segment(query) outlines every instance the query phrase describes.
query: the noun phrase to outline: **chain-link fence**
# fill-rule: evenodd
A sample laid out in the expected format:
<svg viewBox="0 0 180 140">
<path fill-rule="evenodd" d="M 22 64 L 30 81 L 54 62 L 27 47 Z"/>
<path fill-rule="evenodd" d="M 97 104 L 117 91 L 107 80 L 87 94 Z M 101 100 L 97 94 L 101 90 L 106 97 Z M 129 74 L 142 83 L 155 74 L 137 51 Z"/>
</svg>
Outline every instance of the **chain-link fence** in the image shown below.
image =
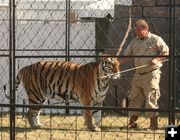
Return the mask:
<svg viewBox="0 0 180 140">
<path fill-rule="evenodd" d="M 180 2 L 179 0 L 118 0 L 13 0 L 1 0 L 0 5 L 0 94 L 0 139 L 4 140 L 9 139 L 13 139 L 53 140 L 90 139 L 94 140 L 105 139 L 111 140 L 112 139 L 133 139 L 158 139 L 160 140 L 165 138 L 165 127 L 169 124 L 179 124 L 180 88 L 180 67 L 179 58 L 180 50 L 178 46 L 180 42 L 179 28 Z M 116 57 L 117 51 L 125 35 L 128 26 L 129 18 L 129 9 L 132 8 L 132 21 L 134 25 L 135 20 L 142 18 L 146 20 L 149 24 L 151 32 L 161 36 L 169 46 L 170 50 L 169 62 L 165 62 L 162 68 L 162 79 L 160 84 L 161 90 L 161 96 L 159 100 L 160 109 L 127 108 L 130 85 L 134 71 L 129 71 L 121 74 L 121 79 L 111 81 L 103 106 L 95 109 L 102 110 L 103 114 L 101 124 L 101 131 L 97 132 L 88 131 L 84 125 L 84 121 L 82 113 L 86 109 L 78 103 L 80 102 L 59 100 L 52 99 L 42 106 L 41 121 L 44 125 L 40 128 L 30 128 L 27 118 L 28 107 L 34 106 L 28 104 L 27 96 L 22 84 L 19 88 L 16 95 L 14 91 L 15 77 L 20 69 L 32 63 L 44 60 L 61 60 L 81 64 L 85 64 L 90 62 L 94 62 L 99 58 L 98 54 L 101 52 L 109 53 L 112 57 Z M 129 129 L 127 126 L 129 119 L 128 112 L 134 110 L 141 111 L 142 113 L 138 122 L 138 129 Z M 154 131 L 148 129 L 150 120 L 145 117 L 144 112 L 155 112 L 159 112 L 159 116 L 158 123 L 159 129 Z M 123 53 L 126 47 L 134 37 L 134 33 L 132 29 L 125 43 L 122 53 L 118 56 L 120 61 L 123 57 Z M 121 65 L 121 71 L 134 67 L 130 60 L 127 64 Z M 7 99 L 4 93 L 4 86 L 7 86 L 7 91 L 10 95 L 10 99 Z M 95 108 L 91 107 L 90 110 Z"/>
</svg>

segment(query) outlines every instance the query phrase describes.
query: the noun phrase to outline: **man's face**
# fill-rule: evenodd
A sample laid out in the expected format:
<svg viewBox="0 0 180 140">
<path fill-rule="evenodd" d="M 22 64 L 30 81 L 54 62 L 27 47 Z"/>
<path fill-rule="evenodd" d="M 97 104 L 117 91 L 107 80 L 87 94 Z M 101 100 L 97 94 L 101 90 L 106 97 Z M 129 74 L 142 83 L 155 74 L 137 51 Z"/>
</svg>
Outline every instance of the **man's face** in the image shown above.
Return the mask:
<svg viewBox="0 0 180 140">
<path fill-rule="evenodd" d="M 139 26 L 135 26 L 135 33 L 138 38 L 143 39 L 147 37 L 148 33 L 148 28 L 147 27 Z"/>
</svg>

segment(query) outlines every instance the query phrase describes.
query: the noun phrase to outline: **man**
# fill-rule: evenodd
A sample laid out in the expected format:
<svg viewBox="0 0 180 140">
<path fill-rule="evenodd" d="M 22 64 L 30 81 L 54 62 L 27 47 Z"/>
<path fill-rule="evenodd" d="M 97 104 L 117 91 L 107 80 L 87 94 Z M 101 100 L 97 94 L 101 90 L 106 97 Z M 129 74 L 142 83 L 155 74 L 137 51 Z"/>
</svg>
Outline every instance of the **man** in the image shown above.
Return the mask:
<svg viewBox="0 0 180 140">
<path fill-rule="evenodd" d="M 168 47 L 161 37 L 151 33 L 149 30 L 149 26 L 145 20 L 140 19 L 136 21 L 135 26 L 135 33 L 136 37 L 132 40 L 126 50 L 124 55 L 129 56 L 134 56 L 134 64 L 137 68 L 131 83 L 130 99 L 129 108 L 137 108 L 142 107 L 155 109 L 159 108 L 158 104 L 157 102 L 160 96 L 159 84 L 161 75 L 160 67 L 162 67 L 162 61 L 167 58 L 165 56 L 169 55 L 169 49 Z M 151 118 L 150 119 L 150 124 L 149 128 L 153 130 L 159 129 L 158 128 L 158 113 L 152 112 L 146 112 L 146 116 Z M 139 112 L 135 111 L 130 111 L 129 113 L 130 119 L 130 121 L 128 125 L 129 128 L 137 128 L 137 124 L 136 122 L 138 118 L 139 114 Z M 137 67 L 144 66 L 142 65 L 147 65 L 147 66 L 140 68 Z M 137 56 L 142 56 L 140 57 Z"/>
</svg>

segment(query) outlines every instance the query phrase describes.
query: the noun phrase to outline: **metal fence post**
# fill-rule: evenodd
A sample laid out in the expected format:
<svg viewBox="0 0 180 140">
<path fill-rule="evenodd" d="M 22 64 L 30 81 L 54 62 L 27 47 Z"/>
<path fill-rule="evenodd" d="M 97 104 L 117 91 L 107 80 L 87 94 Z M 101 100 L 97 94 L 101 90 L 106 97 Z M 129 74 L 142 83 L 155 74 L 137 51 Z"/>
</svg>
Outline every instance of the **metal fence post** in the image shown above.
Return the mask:
<svg viewBox="0 0 180 140">
<path fill-rule="evenodd" d="M 14 55 L 15 47 L 14 49 L 15 42 L 14 44 L 15 39 L 14 35 L 15 25 L 14 27 L 15 22 L 14 24 L 15 18 L 14 20 L 15 16 L 15 10 L 14 8 L 15 4 L 15 0 L 11 1 L 11 0 L 9 2 L 9 69 L 10 67 L 9 73 L 10 89 L 10 106 L 11 104 L 10 109 L 10 138 L 11 140 L 15 140 L 15 109 L 14 104 L 15 106 L 14 85 Z"/>
<path fill-rule="evenodd" d="M 117 90 L 118 92 L 117 87 L 119 86 L 114 86 L 115 90 L 115 107 L 118 107 L 118 101 Z"/>
<path fill-rule="evenodd" d="M 174 88 L 175 82 L 175 54 L 174 49 L 175 51 L 175 0 L 170 0 L 169 3 L 169 40 L 170 52 L 169 56 L 170 60 L 169 73 L 169 82 L 170 80 L 169 87 L 169 109 L 173 110 L 169 112 L 169 122 L 167 123 L 172 124 L 174 125 L 175 123 L 175 86 Z"/>
<path fill-rule="evenodd" d="M 65 22 L 66 26 L 66 34 L 65 39 L 66 37 L 65 46 L 65 50 L 66 52 L 65 51 L 66 55 L 65 60 L 68 61 L 71 59 L 68 57 L 70 54 L 70 49 L 69 51 L 70 43 L 70 0 L 66 0 L 66 22 L 65 20 L 66 24 Z M 69 109 L 66 109 L 66 114 L 69 114 Z M 69 106 L 69 102 L 67 100 L 66 105 Z"/>
</svg>

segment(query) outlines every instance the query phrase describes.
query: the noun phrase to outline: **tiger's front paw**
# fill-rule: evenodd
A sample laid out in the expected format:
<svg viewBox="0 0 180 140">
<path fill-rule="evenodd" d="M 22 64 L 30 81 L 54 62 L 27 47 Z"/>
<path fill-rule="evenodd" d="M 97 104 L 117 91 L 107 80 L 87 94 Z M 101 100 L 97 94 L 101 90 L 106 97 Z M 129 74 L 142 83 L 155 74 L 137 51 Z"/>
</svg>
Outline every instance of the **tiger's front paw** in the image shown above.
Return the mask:
<svg viewBox="0 0 180 140">
<path fill-rule="evenodd" d="M 97 126 L 95 126 L 95 131 L 101 131 L 101 128 Z"/>
<path fill-rule="evenodd" d="M 96 126 L 92 126 L 87 128 L 89 129 L 89 130 L 93 132 L 101 131 L 100 127 Z"/>
</svg>

